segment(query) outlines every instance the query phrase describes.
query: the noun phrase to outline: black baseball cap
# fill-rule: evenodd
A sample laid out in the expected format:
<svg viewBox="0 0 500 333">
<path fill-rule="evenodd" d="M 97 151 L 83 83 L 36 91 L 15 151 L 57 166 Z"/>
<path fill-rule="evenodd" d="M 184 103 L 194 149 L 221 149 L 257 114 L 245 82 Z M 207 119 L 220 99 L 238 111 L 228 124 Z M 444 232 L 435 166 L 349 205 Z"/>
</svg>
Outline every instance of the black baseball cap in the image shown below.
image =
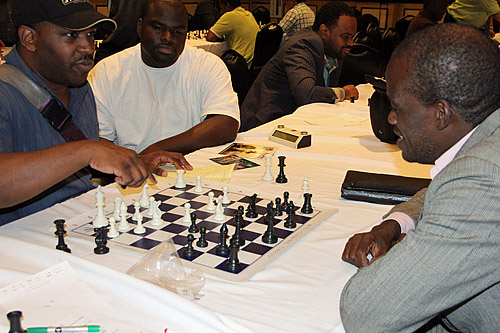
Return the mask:
<svg viewBox="0 0 500 333">
<path fill-rule="evenodd" d="M 88 0 L 14 0 L 12 3 L 12 17 L 15 27 L 22 25 L 27 25 L 40 22 L 47 21 L 70 30 L 79 31 L 84 30 L 99 24 L 99 28 L 101 28 L 107 32 L 111 32 L 116 29 L 116 25 L 115 21 L 96 11 L 92 3 Z"/>
</svg>

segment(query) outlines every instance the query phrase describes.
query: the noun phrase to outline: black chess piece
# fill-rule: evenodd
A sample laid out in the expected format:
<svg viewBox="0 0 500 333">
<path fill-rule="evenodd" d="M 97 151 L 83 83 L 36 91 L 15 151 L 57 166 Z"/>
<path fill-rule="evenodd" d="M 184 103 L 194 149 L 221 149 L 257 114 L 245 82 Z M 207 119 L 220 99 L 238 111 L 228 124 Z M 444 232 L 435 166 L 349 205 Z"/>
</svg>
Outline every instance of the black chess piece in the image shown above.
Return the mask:
<svg viewBox="0 0 500 333">
<path fill-rule="evenodd" d="M 20 311 L 12 311 L 7 314 L 7 315 L 10 325 L 9 333 L 23 333 L 25 332 L 21 324 L 22 312 Z"/>
<path fill-rule="evenodd" d="M 275 200 L 275 204 L 276 208 L 275 211 L 275 216 L 282 216 L 283 214 L 283 212 L 281 202 L 281 198 L 277 197 Z"/>
<path fill-rule="evenodd" d="M 289 196 L 289 192 L 287 191 L 286 190 L 283 194 L 283 200 L 282 207 L 282 211 L 287 211 Z"/>
<path fill-rule="evenodd" d="M 108 230 L 107 226 L 102 226 L 104 227 L 94 228 L 94 230 L 97 234 L 95 240 L 96 246 L 94 249 L 94 253 L 100 255 L 109 253 L 109 247 L 105 246 L 107 245 L 107 234 Z"/>
<path fill-rule="evenodd" d="M 296 228 L 296 223 L 294 218 L 295 214 L 295 209 L 293 201 L 290 201 L 287 210 L 287 216 L 285 219 L 284 227 L 291 229 Z"/>
<path fill-rule="evenodd" d="M 228 230 L 226 225 L 225 223 L 221 226 L 220 231 L 220 243 L 216 248 L 216 254 L 222 256 L 227 256 L 229 253 L 229 248 L 226 243 Z"/>
<path fill-rule="evenodd" d="M 241 233 L 241 229 L 242 217 L 239 212 L 236 213 L 235 224 L 235 232 L 232 237 L 231 241 L 233 241 L 234 240 L 240 247 L 245 245 L 245 240 L 242 235 Z"/>
<path fill-rule="evenodd" d="M 355 103 L 355 96 L 352 96 L 350 99 L 351 104 L 352 103 Z"/>
<path fill-rule="evenodd" d="M 200 236 L 197 242 L 196 243 L 197 246 L 201 248 L 204 248 L 208 246 L 208 242 L 206 240 L 206 229 L 203 225 L 200 229 Z"/>
<path fill-rule="evenodd" d="M 195 233 L 199 232 L 199 229 L 197 225 L 196 224 L 196 214 L 197 213 L 193 212 L 190 214 L 191 220 L 191 224 L 188 230 L 189 233 Z"/>
<path fill-rule="evenodd" d="M 187 248 L 184 249 L 183 254 L 182 254 L 184 258 L 189 260 L 195 258 L 196 256 L 196 251 L 193 246 L 194 238 L 193 234 L 188 234 L 187 239 Z"/>
<path fill-rule="evenodd" d="M 313 213 L 313 208 L 311 202 L 311 200 L 312 194 L 308 193 L 304 193 L 304 203 L 301 209 L 301 212 L 305 214 L 309 214 Z"/>
<path fill-rule="evenodd" d="M 264 233 L 262 237 L 262 241 L 267 244 L 272 244 L 276 243 L 278 238 L 274 232 L 274 217 L 273 210 L 272 208 L 270 212 L 268 208 L 272 207 L 272 203 L 271 201 L 269 206 L 269 203 L 267 207 L 268 209 L 268 214 L 266 215 L 267 229 Z"/>
<path fill-rule="evenodd" d="M 241 266 L 238 257 L 239 246 L 234 242 L 235 243 L 231 243 L 230 248 L 230 252 L 229 257 L 226 264 L 226 269 L 230 271 L 231 272 L 236 272 L 240 270 Z"/>
<path fill-rule="evenodd" d="M 284 173 L 285 162 L 286 156 L 278 156 L 279 162 L 278 166 L 280 167 L 279 173 L 276 179 L 276 182 L 279 183 L 287 183 L 288 180 L 287 179 Z"/>
<path fill-rule="evenodd" d="M 249 218 L 256 218 L 258 215 L 256 211 L 256 208 L 257 194 L 253 194 L 250 198 L 250 202 L 247 208 L 247 212 L 246 212 L 245 216 Z"/>
<path fill-rule="evenodd" d="M 66 234 L 66 232 L 64 228 L 65 224 L 65 220 L 61 219 L 58 219 L 54 221 L 55 227 L 56 225 L 56 230 L 54 233 L 58 238 L 58 244 L 56 245 L 56 249 L 64 251 L 68 253 L 71 253 L 71 251 L 65 242 L 64 237 Z"/>
</svg>

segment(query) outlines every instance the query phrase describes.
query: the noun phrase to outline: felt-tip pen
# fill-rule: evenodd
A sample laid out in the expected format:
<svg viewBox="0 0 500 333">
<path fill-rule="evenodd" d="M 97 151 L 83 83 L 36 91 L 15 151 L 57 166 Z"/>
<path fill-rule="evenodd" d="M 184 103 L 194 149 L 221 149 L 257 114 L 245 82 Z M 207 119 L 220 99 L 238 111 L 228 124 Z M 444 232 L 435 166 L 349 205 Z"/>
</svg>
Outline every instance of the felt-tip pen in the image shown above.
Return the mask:
<svg viewBox="0 0 500 333">
<path fill-rule="evenodd" d="M 29 328 L 25 329 L 25 332 L 30 333 L 79 333 L 96 332 L 100 332 L 100 326 L 98 325 L 92 325 L 90 326 L 70 326 L 48 327 L 39 327 Z"/>
</svg>

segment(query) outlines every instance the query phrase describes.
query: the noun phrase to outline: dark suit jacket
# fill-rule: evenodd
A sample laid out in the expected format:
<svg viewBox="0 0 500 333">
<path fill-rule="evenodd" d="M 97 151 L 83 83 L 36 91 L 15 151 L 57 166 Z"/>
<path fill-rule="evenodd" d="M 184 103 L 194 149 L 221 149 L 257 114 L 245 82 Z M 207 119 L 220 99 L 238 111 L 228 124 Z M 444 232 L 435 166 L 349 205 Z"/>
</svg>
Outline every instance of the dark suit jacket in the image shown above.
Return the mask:
<svg viewBox="0 0 500 333">
<path fill-rule="evenodd" d="M 320 37 L 310 29 L 303 29 L 289 39 L 262 69 L 247 95 L 241 107 L 241 126 L 240 131 L 244 131 L 292 113 L 300 106 L 311 103 L 318 102 L 334 103 L 335 95 L 332 89 L 324 86 L 323 74 L 325 62 L 324 46 Z M 342 66 L 342 61 L 338 61 L 340 66 L 332 72 L 329 79 L 329 86 L 337 85 Z"/>
<path fill-rule="evenodd" d="M 414 219 L 417 227 L 384 256 L 358 271 L 345 286 L 341 298 L 340 307 L 343 324 L 347 332 L 412 332 L 437 316 L 449 327 L 461 332 L 499 332 L 500 325 L 500 124 L 500 108 L 482 122 L 457 154 L 453 161 L 434 178 L 426 191 L 422 191 L 409 201 L 396 206 L 392 211 L 403 211 Z M 445 331 L 442 325 L 437 325 L 436 331 Z"/>
</svg>

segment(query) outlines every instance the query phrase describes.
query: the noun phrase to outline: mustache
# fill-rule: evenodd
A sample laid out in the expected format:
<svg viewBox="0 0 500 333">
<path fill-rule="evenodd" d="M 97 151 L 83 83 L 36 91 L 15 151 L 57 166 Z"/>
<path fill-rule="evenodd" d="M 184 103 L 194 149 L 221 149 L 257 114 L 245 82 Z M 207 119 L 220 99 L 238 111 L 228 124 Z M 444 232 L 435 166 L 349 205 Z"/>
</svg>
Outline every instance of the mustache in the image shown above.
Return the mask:
<svg viewBox="0 0 500 333">
<path fill-rule="evenodd" d="M 82 54 L 81 56 L 76 59 L 75 58 L 75 62 L 88 61 L 93 61 L 93 53 L 85 53 L 87 54 Z"/>
</svg>

